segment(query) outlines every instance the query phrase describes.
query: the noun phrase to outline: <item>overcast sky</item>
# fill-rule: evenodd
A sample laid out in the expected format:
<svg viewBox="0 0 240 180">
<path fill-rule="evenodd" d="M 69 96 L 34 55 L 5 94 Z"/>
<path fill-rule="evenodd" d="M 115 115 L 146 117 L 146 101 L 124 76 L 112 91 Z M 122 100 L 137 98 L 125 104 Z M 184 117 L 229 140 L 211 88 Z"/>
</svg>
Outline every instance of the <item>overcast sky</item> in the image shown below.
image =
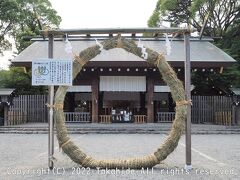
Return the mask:
<svg viewBox="0 0 240 180">
<path fill-rule="evenodd" d="M 52 7 L 59 13 L 57 14 L 61 16 L 62 20 L 60 27 L 62 29 L 87 28 L 112 28 L 119 27 L 123 28 L 132 27 L 147 27 L 147 22 L 153 11 L 156 5 L 157 0 L 60 0 L 48 0 L 52 3 Z M 4 58 L 0 56 L 0 69 L 3 68 L 5 69 L 9 64 L 8 58 L 10 60 L 12 53 L 10 52 L 5 52 Z"/>
<path fill-rule="evenodd" d="M 68 29 L 75 28 L 93 28 L 126 27 L 147 27 L 147 21 L 151 15 L 156 5 L 157 0 L 60 0 L 62 1 L 56 0 L 50 0 L 54 9 L 57 10 L 58 14 L 62 17 L 62 22 L 60 28 Z"/>
</svg>

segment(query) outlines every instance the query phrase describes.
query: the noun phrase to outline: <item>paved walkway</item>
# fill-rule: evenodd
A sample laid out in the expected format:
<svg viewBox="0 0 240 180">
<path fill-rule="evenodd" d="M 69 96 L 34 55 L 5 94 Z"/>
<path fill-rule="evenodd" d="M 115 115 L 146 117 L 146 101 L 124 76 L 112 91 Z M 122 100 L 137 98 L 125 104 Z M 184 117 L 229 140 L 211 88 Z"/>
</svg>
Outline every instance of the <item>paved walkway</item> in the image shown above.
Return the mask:
<svg viewBox="0 0 240 180">
<path fill-rule="evenodd" d="M 107 169 L 103 170 L 84 169 L 75 164 L 65 155 L 59 151 L 56 138 L 55 140 L 55 157 L 56 159 L 54 171 L 49 171 L 47 167 L 47 141 L 48 137 L 47 134 L 0 134 L 0 150 L 1 154 L 0 161 L 0 179 L 12 180 L 33 179 L 42 179 L 46 180 L 55 179 L 81 179 L 102 180 L 109 179 L 113 180 L 124 179 L 133 180 L 182 179 L 215 179 L 219 180 L 234 179 L 240 179 L 240 158 L 239 154 L 240 150 L 240 146 L 239 135 L 192 135 L 192 160 L 193 170 L 189 173 L 184 171 L 185 159 L 185 149 L 184 136 L 182 137 L 176 150 L 163 162 L 152 169 L 146 170 L 122 170 L 116 169 L 111 171 Z M 84 151 L 96 158 L 121 158 L 139 156 L 145 155 L 153 152 L 162 143 L 166 136 L 162 134 L 73 134 L 72 133 L 71 138 Z"/>
</svg>

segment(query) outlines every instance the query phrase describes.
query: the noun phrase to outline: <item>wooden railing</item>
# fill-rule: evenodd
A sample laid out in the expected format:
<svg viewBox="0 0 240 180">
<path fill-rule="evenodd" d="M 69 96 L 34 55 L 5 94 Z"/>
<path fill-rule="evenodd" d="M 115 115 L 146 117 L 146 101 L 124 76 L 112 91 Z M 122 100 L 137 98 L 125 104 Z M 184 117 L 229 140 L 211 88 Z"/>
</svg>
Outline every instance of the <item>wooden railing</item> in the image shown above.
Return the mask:
<svg viewBox="0 0 240 180">
<path fill-rule="evenodd" d="M 157 122 L 172 122 L 174 120 L 175 116 L 175 112 L 157 112 Z"/>
<path fill-rule="evenodd" d="M 134 123 L 145 123 L 146 121 L 146 115 L 134 115 Z"/>
<path fill-rule="evenodd" d="M 100 116 L 100 121 L 98 122 L 103 123 L 111 123 L 112 121 L 112 115 L 100 115 L 99 118 Z"/>
<path fill-rule="evenodd" d="M 81 122 L 86 123 L 91 122 L 90 119 L 90 113 L 88 112 L 64 112 L 65 116 L 65 121 L 68 122 Z"/>
</svg>

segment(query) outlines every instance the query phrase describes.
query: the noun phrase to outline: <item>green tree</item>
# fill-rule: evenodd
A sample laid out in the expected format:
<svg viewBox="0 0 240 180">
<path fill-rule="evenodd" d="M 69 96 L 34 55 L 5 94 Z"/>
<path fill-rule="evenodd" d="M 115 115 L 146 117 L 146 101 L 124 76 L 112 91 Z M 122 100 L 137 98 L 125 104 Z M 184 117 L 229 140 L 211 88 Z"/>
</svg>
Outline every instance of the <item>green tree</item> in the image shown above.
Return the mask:
<svg viewBox="0 0 240 180">
<path fill-rule="evenodd" d="M 170 22 L 174 26 L 178 26 L 179 24 L 186 23 L 190 24 L 200 32 L 200 31 L 204 24 L 206 18 L 208 17 L 208 21 L 207 21 L 205 29 L 204 34 L 208 36 L 223 36 L 230 26 L 239 18 L 240 14 L 240 0 L 158 0 L 156 7 L 148 21 L 148 25 L 151 27 L 156 27 L 164 21 Z"/>
<path fill-rule="evenodd" d="M 240 19 L 234 23 L 225 34 L 222 39 L 221 39 L 215 44 L 218 46 L 233 57 L 237 62 L 232 67 L 228 68 L 228 69 L 225 74 L 228 78 L 229 79 L 231 79 L 232 84 L 236 87 L 240 88 Z"/>
<path fill-rule="evenodd" d="M 1 0 L 0 3 L 0 53 L 9 48 L 11 45 L 7 39 L 6 38 L 6 37 L 13 28 L 13 24 L 15 24 L 19 21 L 16 13 L 15 12 L 19 11 L 17 2 L 14 0 Z"/>
<path fill-rule="evenodd" d="M 186 23 L 190 16 L 190 12 L 188 8 L 190 6 L 191 2 L 190 0 L 158 0 L 157 4 L 151 16 L 148 21 L 148 26 L 151 27 L 155 27 L 160 26 L 163 21 L 166 21 L 171 23 L 171 26 L 177 26 L 182 23 Z"/>
<path fill-rule="evenodd" d="M 25 68 L 16 67 L 12 67 L 8 70 L 0 70 L 0 88 L 12 88 L 16 89 L 16 93 L 19 94 L 43 94 L 47 92 L 47 90 L 45 86 L 31 86 L 31 72 L 28 72 L 28 73 L 23 69 Z"/>
<path fill-rule="evenodd" d="M 57 15 L 57 12 L 51 7 L 51 3 L 47 0 L 1 0 L 0 5 L 0 52 L 9 47 L 10 43 L 8 41 L 7 37 L 14 38 L 18 52 L 19 52 L 26 48 L 30 44 L 23 41 L 22 37 L 28 35 L 38 35 L 40 29 L 44 27 L 46 28 L 50 27 L 52 28 L 56 28 L 60 25 L 61 17 Z"/>
<path fill-rule="evenodd" d="M 20 19 L 24 19 L 24 23 L 20 23 L 13 33 L 16 41 L 16 46 L 19 52 L 26 48 L 29 44 L 24 41 L 23 37 L 27 35 L 30 36 L 39 35 L 39 30 L 51 28 L 51 29 L 58 28 L 59 25 L 61 21 L 61 17 L 57 15 L 57 12 L 52 8 L 51 7 L 51 3 L 47 0 L 16 0 L 20 3 L 19 4 L 21 11 L 22 9 Z"/>
<path fill-rule="evenodd" d="M 18 53 L 24 49 L 32 43 L 29 41 L 25 41 L 22 37 L 28 36 L 32 36 L 39 35 L 39 30 L 47 28 L 58 28 L 61 20 L 61 17 L 57 15 L 57 12 L 51 7 L 51 3 L 47 0 L 1 0 L 0 3 L 0 53 L 11 46 L 7 38 L 14 38 Z M 0 87 L 16 88 L 19 94 L 28 93 L 26 94 L 42 93 L 46 91 L 45 87 L 31 87 L 31 72 L 25 72 L 22 68 L 18 68 L 10 67 L 10 70 L 4 70 L 0 71 Z"/>
<path fill-rule="evenodd" d="M 200 32 L 203 26 L 205 25 L 203 34 L 207 36 L 216 37 L 221 37 L 221 39 L 215 39 L 214 45 L 215 44 L 236 59 L 237 63 L 226 71 L 224 74 L 219 74 L 217 73 L 213 74 L 200 71 L 196 73 L 193 73 L 192 80 L 198 90 L 198 92 L 202 93 L 209 92 L 213 91 L 213 88 L 217 86 L 223 89 L 227 89 L 232 83 L 235 86 L 240 86 L 240 59 L 239 61 L 240 53 L 239 39 L 240 35 L 239 33 L 240 23 L 240 0 L 172 0 L 158 0 L 156 7 L 148 21 L 148 25 L 151 27 L 157 27 L 164 21 L 170 22 L 172 26 L 177 26 L 184 23 L 191 25 L 195 28 Z M 231 84 L 229 83 L 229 79 L 231 79 Z"/>
</svg>

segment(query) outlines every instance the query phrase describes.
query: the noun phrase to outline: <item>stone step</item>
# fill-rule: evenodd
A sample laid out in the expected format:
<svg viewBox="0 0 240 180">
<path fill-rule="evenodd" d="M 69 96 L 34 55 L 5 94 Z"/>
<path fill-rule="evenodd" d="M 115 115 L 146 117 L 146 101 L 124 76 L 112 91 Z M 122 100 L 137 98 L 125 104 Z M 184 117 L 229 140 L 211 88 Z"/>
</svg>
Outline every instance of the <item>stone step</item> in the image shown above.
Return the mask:
<svg viewBox="0 0 240 180">
<path fill-rule="evenodd" d="M 168 134 L 171 128 L 172 124 L 170 123 L 159 123 L 137 124 L 96 124 L 86 123 L 80 124 L 68 123 L 66 124 L 69 134 L 83 134 L 90 133 L 107 134 L 111 133 L 112 134 L 124 133 L 139 134 L 137 133 L 146 134 Z M 29 123 L 25 124 L 11 126 L 0 126 L 0 133 L 10 133 L 35 134 L 39 133 L 44 134 L 48 133 L 48 123 Z M 192 134 L 240 134 L 240 126 L 226 126 L 216 125 L 208 124 L 210 125 L 198 124 L 192 124 Z"/>
<path fill-rule="evenodd" d="M 135 131 L 133 132 L 142 131 L 149 131 L 147 132 L 156 131 L 170 131 L 170 129 L 158 128 L 153 129 L 149 128 L 134 129 L 134 128 L 125 129 L 121 128 L 113 128 L 109 129 L 105 128 L 68 128 L 68 131 L 90 131 L 88 132 L 95 131 L 100 131 L 98 132 L 105 131 Z M 48 128 L 10 128 L 0 128 L 0 132 L 3 131 L 10 131 L 8 132 L 15 131 L 48 131 Z M 217 131 L 215 132 L 227 131 L 240 132 L 240 129 L 192 129 L 192 132 L 199 131 Z"/>
<path fill-rule="evenodd" d="M 71 131 L 67 133 L 72 134 L 167 134 L 169 133 L 162 131 L 164 132 L 158 131 L 160 132 L 150 132 L 152 133 L 146 132 L 121 132 L 123 131 L 117 132 L 110 132 L 106 131 L 102 132 L 95 131 L 97 132 L 92 131 L 94 132 L 73 132 Z M 1 131 L 0 134 L 47 134 L 47 132 L 43 131 L 29 131 L 25 132 L 19 131 L 11 131 L 13 132 L 5 131 Z M 220 134 L 218 135 L 225 134 L 240 134 L 239 132 L 230 132 L 232 131 L 222 132 L 207 131 L 205 132 L 197 132 L 191 133 L 195 135 L 198 134 L 206 135 L 209 134 Z"/>
<path fill-rule="evenodd" d="M 88 129 L 82 129 L 76 128 L 78 129 L 71 128 L 73 129 L 69 129 L 68 132 L 70 134 L 86 134 L 90 133 L 95 134 L 124 134 L 122 133 L 129 134 L 168 134 L 170 130 L 166 129 L 137 129 L 139 130 L 133 129 Z M 17 129 L 0 129 L 0 134 L 46 134 L 48 133 L 48 129 L 30 129 L 26 128 L 20 129 L 21 128 Z M 223 130 L 194 130 L 193 129 L 192 134 L 240 134 L 240 131 L 237 129 L 232 130 L 234 129 L 228 130 L 230 129 L 227 129 Z M 56 129 L 55 132 L 56 134 Z"/>
</svg>

